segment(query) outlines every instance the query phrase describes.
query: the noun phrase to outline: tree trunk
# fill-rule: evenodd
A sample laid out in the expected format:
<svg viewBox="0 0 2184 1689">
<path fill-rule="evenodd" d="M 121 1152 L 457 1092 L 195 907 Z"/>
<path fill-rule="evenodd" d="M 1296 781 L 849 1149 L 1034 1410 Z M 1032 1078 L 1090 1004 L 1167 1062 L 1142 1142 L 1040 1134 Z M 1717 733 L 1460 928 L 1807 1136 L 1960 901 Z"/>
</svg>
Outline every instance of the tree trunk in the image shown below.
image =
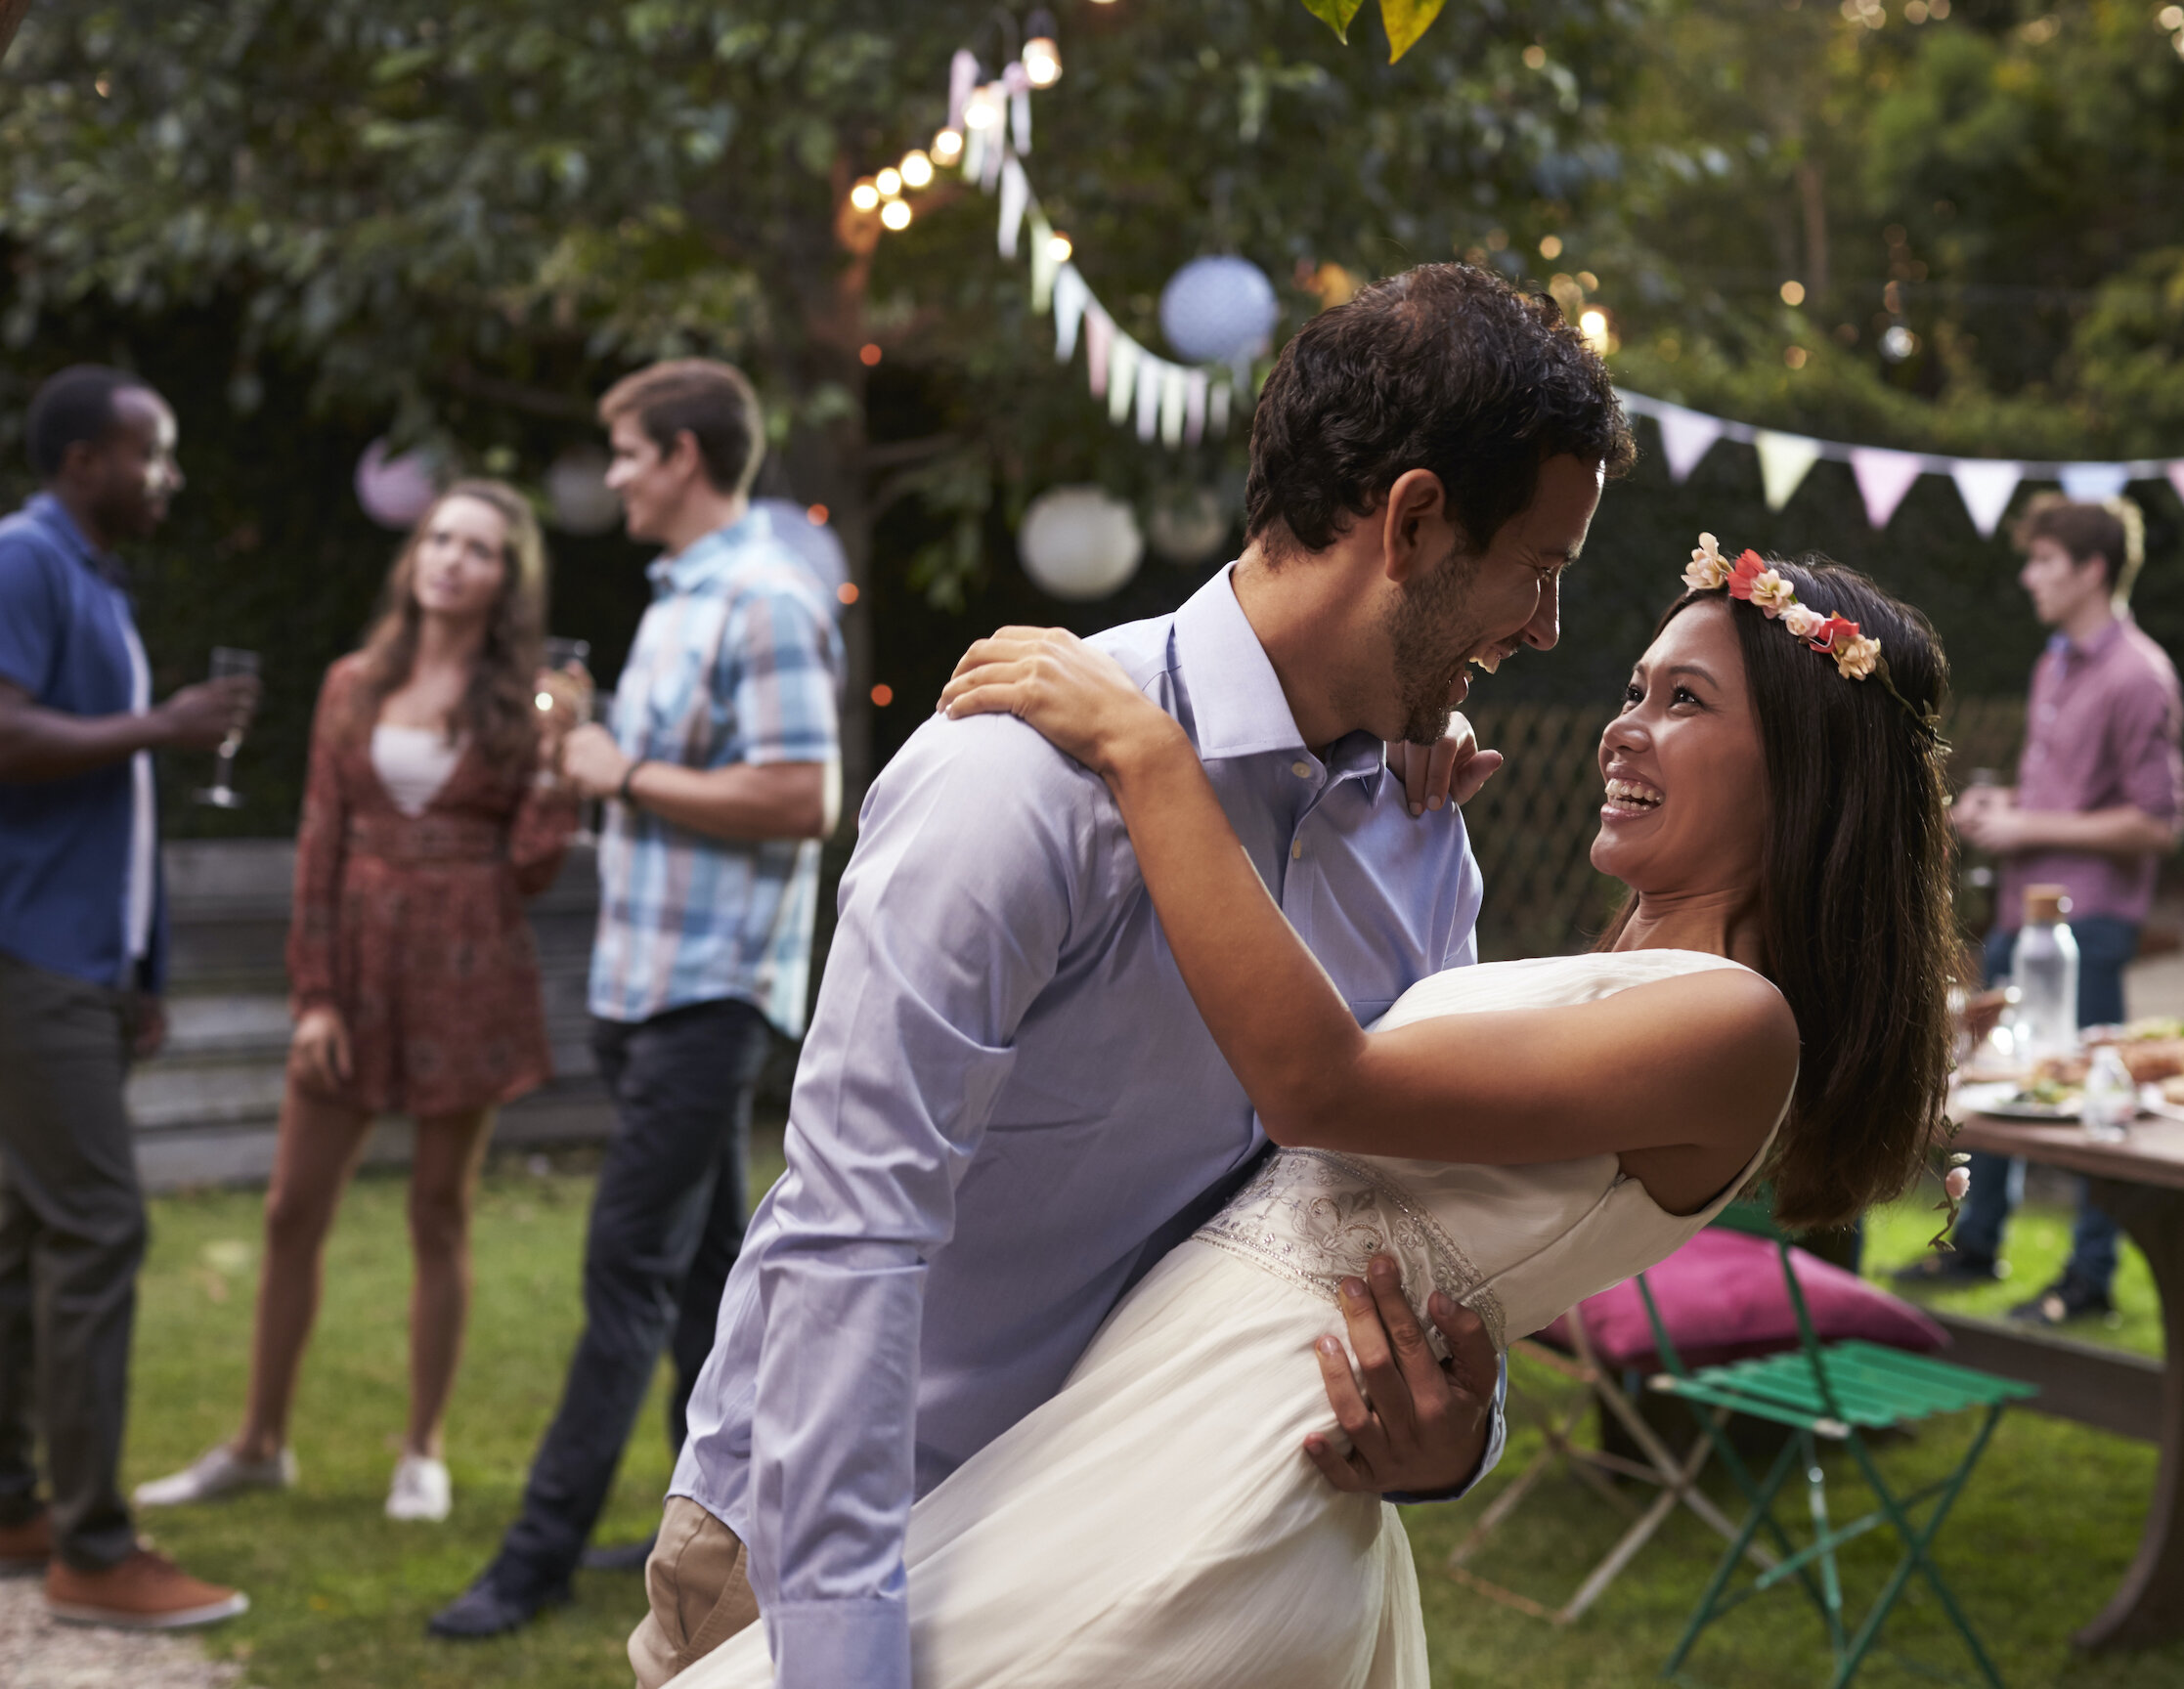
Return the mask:
<svg viewBox="0 0 2184 1689">
<path fill-rule="evenodd" d="M 1796 176 L 1803 206 L 1807 265 L 1806 283 L 1815 313 L 1830 290 L 1830 264 L 1823 172 L 1817 163 L 1808 159 L 1797 164 Z"/>
<path fill-rule="evenodd" d="M 4 59 L 7 51 L 23 18 L 29 9 L 32 0 L 0 0 L 0 59 Z"/>
</svg>

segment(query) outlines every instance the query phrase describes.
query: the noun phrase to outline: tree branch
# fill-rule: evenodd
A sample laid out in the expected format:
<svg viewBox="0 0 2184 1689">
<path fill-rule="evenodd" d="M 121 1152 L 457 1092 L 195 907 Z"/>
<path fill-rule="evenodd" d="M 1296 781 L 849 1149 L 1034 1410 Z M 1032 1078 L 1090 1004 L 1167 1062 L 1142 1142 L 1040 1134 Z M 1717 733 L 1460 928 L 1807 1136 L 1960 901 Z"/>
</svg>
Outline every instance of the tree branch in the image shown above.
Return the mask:
<svg viewBox="0 0 2184 1689">
<path fill-rule="evenodd" d="M 21 23 L 30 7 L 31 0 L 0 0 L 0 60 L 3 60 Z"/>
</svg>

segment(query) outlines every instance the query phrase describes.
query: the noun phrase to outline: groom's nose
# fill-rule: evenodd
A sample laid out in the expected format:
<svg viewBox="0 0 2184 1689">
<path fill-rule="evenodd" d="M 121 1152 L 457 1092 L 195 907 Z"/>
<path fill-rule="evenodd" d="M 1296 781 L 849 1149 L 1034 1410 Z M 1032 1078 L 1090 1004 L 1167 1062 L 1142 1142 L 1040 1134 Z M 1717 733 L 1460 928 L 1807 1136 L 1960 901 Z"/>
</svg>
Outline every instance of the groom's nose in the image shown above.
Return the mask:
<svg viewBox="0 0 2184 1689">
<path fill-rule="evenodd" d="M 1523 641 L 1532 648 L 1543 652 L 1551 649 L 1559 641 L 1559 573 L 1548 578 L 1542 589 L 1538 605 L 1532 618 L 1523 630 Z"/>
</svg>

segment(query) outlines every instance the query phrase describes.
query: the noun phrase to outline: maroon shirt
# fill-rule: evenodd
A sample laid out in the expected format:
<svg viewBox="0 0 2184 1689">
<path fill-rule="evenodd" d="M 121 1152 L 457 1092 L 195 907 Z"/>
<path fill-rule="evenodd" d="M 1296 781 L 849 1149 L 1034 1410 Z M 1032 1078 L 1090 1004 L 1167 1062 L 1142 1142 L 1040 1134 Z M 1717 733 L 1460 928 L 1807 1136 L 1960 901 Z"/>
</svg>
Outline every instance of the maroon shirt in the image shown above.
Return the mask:
<svg viewBox="0 0 2184 1689">
<path fill-rule="evenodd" d="M 2184 808 L 2184 760 L 2178 750 L 2184 715 L 2177 674 L 2168 656 L 2125 614 L 2080 651 L 2059 632 L 2035 666 L 2029 700 L 2027 740 L 2019 766 L 2017 803 L 2029 810 L 2088 812 L 2129 805 L 2158 820 L 2173 821 Z M 2045 883 L 2068 888 L 2073 917 L 2099 915 L 2141 924 L 2151 907 L 2158 864 L 2156 855 L 2127 856 L 2043 848 L 2008 858 L 2000 875 L 1996 924 L 2012 931 L 2022 924 L 2024 887 Z"/>
</svg>

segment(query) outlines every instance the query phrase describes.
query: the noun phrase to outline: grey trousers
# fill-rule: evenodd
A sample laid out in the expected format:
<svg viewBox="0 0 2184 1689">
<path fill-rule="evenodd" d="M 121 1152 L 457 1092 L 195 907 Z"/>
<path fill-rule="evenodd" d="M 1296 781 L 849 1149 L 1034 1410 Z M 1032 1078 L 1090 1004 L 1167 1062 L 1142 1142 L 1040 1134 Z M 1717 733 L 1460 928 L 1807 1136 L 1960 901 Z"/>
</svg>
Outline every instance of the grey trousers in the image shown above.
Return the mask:
<svg viewBox="0 0 2184 1689">
<path fill-rule="evenodd" d="M 127 994 L 36 968 L 0 953 L 0 1523 L 20 1523 L 37 1510 L 36 1432 L 43 1432 L 57 1553 L 78 1570 L 96 1570 L 119 1561 L 134 1548 L 134 1530 L 116 1480 L 125 1415 L 137 1278 L 148 1231 L 122 1095 L 133 1014 Z"/>
</svg>

